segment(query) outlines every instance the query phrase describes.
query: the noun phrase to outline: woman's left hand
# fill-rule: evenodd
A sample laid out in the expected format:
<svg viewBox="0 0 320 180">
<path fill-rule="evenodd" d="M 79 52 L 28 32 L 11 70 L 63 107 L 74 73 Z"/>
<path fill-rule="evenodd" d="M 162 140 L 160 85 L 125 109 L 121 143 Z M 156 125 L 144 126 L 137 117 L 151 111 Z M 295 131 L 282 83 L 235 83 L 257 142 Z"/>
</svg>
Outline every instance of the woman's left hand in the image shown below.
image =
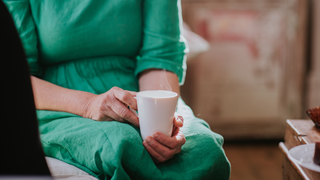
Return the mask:
<svg viewBox="0 0 320 180">
<path fill-rule="evenodd" d="M 180 153 L 182 145 L 185 144 L 186 140 L 184 135 L 180 129 L 183 125 L 183 117 L 181 116 L 175 116 L 173 123 L 174 124 L 173 128 L 173 132 L 171 137 L 165 135 L 159 132 L 154 132 L 153 137 L 149 136 L 148 136 L 143 143 L 144 146 L 149 153 L 153 158 L 155 162 L 155 163 L 159 163 L 164 162 L 170 159 L 176 154 Z"/>
</svg>

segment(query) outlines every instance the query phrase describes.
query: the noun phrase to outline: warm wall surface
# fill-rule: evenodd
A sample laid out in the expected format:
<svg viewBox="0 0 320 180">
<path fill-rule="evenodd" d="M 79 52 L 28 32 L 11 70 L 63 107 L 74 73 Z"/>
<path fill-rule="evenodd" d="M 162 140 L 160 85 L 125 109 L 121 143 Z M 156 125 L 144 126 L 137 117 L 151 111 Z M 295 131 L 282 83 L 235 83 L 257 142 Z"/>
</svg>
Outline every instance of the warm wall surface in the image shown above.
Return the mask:
<svg viewBox="0 0 320 180">
<path fill-rule="evenodd" d="M 307 98 L 308 96 L 307 108 L 311 108 L 316 106 L 320 106 L 320 1 L 316 0 L 313 0 L 313 24 L 312 49 L 312 58 L 310 70 L 311 70 L 308 81 L 308 91 Z"/>
<path fill-rule="evenodd" d="M 209 50 L 188 61 L 188 67 L 185 85 L 182 88 L 182 96 L 186 103 L 191 106 L 194 111 L 195 115 L 207 121 L 210 125 L 213 131 L 220 133 L 227 139 L 262 138 L 282 138 L 284 134 L 285 120 L 291 118 L 301 118 L 302 112 L 305 57 L 305 39 L 307 0 L 289 0 L 273 1 L 263 0 L 259 1 L 251 0 L 236 0 L 232 1 L 206 0 L 202 1 L 192 0 L 186 0 L 182 3 L 184 20 L 190 26 L 191 30 L 200 35 L 211 44 Z"/>
</svg>

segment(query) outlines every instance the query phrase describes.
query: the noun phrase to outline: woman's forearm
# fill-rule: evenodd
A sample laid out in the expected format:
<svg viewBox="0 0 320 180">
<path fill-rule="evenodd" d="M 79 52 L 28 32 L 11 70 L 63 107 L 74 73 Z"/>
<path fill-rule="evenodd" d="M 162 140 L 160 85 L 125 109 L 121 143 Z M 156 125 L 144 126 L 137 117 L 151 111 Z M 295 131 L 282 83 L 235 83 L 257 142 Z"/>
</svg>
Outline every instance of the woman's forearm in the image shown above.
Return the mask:
<svg viewBox="0 0 320 180">
<path fill-rule="evenodd" d="M 163 70 L 154 69 L 150 69 L 145 71 L 141 73 L 139 80 L 140 91 L 149 90 L 169 90 L 178 93 L 180 96 L 180 91 L 179 80 L 176 74 L 172 72 Z"/>
<path fill-rule="evenodd" d="M 76 114 L 82 116 L 85 112 L 87 105 L 92 97 L 95 96 L 94 94 L 82 91 L 73 90 L 61 87 L 33 76 L 31 76 L 31 79 L 34 96 L 35 101 L 36 109 L 45 110 L 62 111 L 71 113 Z"/>
<path fill-rule="evenodd" d="M 33 76 L 31 76 L 31 79 L 35 102 L 36 108 L 41 110 L 45 110 L 62 111 L 71 113 L 79 115 L 84 117 L 86 113 L 88 105 L 90 105 L 92 98 L 97 95 L 88 92 L 73 90 L 61 87 L 56 85 Z M 176 74 L 168 71 L 153 69 L 142 72 L 139 79 L 140 91 L 147 90 L 170 90 L 175 92 L 180 95 L 180 89 L 179 82 L 178 78 Z"/>
</svg>

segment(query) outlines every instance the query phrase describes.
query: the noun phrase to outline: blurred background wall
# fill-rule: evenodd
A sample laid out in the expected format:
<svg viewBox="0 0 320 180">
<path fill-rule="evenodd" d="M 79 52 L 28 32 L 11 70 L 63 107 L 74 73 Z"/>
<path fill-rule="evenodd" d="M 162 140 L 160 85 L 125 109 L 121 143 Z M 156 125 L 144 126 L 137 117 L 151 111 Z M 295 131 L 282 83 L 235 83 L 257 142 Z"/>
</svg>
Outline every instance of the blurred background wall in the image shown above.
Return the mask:
<svg viewBox="0 0 320 180">
<path fill-rule="evenodd" d="M 310 41 L 316 47 L 320 47 L 319 40 L 311 41 L 309 17 L 309 0 L 182 0 L 182 9 L 184 21 L 190 30 L 198 35 L 208 42 L 207 50 L 197 55 L 189 56 L 187 61 L 188 67 L 185 84 L 182 86 L 181 93 L 184 100 L 193 110 L 196 116 L 205 120 L 210 124 L 212 130 L 224 136 L 226 140 L 243 139 L 280 139 L 284 137 L 286 119 L 297 119 L 306 118 L 305 113 L 306 108 L 315 106 L 319 103 L 320 97 L 317 93 L 320 89 L 320 51 L 310 51 Z M 312 27 L 320 31 L 320 22 Z M 197 43 L 192 42 L 189 48 L 197 47 Z M 315 35 L 315 39 L 320 39 L 320 35 Z M 314 3 L 319 4 L 319 0 Z"/>
<path fill-rule="evenodd" d="M 312 5 L 311 9 L 313 13 L 312 14 L 312 22 L 311 26 L 312 30 L 311 37 L 311 53 L 310 53 L 312 58 L 308 67 L 309 71 L 309 73 L 307 79 L 308 84 L 307 85 L 307 108 L 315 107 L 320 105 L 320 1 L 318 0 L 312 0 Z"/>
</svg>

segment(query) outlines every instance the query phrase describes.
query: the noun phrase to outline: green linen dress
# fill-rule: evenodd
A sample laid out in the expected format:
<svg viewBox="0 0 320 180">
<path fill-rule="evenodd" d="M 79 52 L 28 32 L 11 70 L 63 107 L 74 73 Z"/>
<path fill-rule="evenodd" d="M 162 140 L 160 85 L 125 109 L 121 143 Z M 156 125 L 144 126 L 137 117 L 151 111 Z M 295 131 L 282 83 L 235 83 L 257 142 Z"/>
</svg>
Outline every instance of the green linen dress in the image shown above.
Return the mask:
<svg viewBox="0 0 320 180">
<path fill-rule="evenodd" d="M 182 85 L 186 69 L 185 60 L 186 44 L 181 34 L 181 17 L 179 0 L 3 0 L 7 6 L 14 20 L 27 56 L 31 74 L 62 87 L 99 94 L 104 93 L 114 86 L 133 91 L 139 91 L 137 75 L 148 68 L 164 69 L 176 73 Z M 222 148 L 223 138 L 210 130 L 206 122 L 194 116 L 191 109 L 179 98 L 177 110 L 186 119 L 182 130 L 186 137 L 186 144 L 182 147 L 182 151 L 173 158 L 164 163 L 154 164 L 150 156 L 142 144 L 142 140 L 138 128 L 128 124 L 116 122 L 99 122 L 69 113 L 64 112 L 37 110 L 42 144 L 46 155 L 59 159 L 77 167 L 100 179 L 197 179 L 229 179 L 230 171 L 230 165 Z"/>
</svg>

